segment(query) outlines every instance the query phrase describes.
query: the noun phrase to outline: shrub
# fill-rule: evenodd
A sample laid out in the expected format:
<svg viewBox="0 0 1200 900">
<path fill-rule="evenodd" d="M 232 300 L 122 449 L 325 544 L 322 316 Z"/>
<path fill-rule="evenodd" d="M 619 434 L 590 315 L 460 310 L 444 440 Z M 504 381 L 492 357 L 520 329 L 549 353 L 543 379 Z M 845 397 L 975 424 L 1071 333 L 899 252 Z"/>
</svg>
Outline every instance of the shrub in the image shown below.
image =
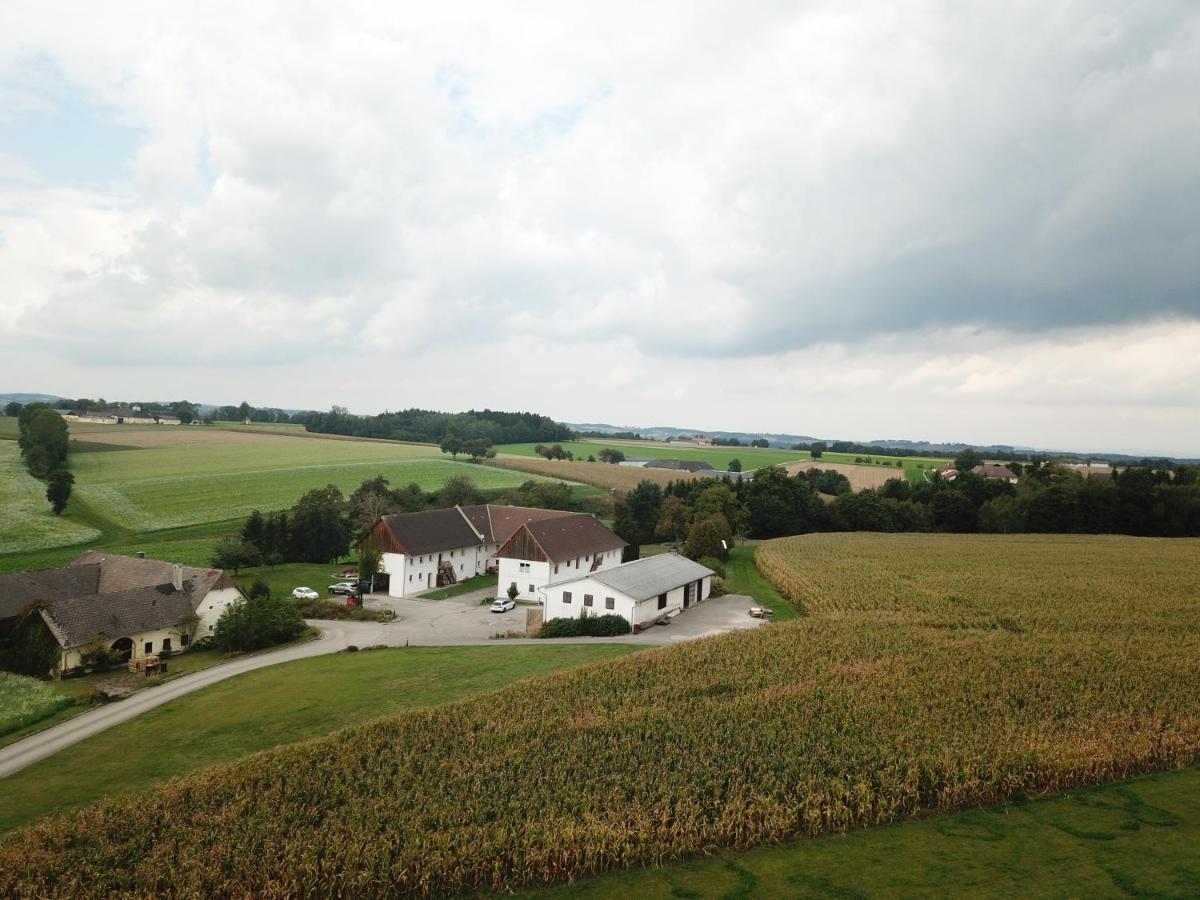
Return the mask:
<svg viewBox="0 0 1200 900">
<path fill-rule="evenodd" d="M 381 609 L 368 609 L 364 607 L 329 601 L 319 601 L 296 603 L 296 610 L 305 619 L 368 621 L 385 622 L 393 620 L 395 614 L 391 610 Z"/>
<path fill-rule="evenodd" d="M 248 597 L 256 599 L 261 598 L 269 598 L 271 595 L 270 586 L 261 578 L 256 578 L 249 589 L 247 595 Z"/>
<path fill-rule="evenodd" d="M 710 597 L 717 597 L 724 596 L 727 592 L 724 580 L 719 574 L 711 578 L 710 585 Z"/>
<path fill-rule="evenodd" d="M 712 570 L 718 577 L 725 578 L 725 573 L 724 565 L 719 558 L 711 556 L 704 556 L 696 561 L 701 565 Z"/>
<path fill-rule="evenodd" d="M 622 616 L 610 613 L 600 616 L 590 616 L 582 615 L 577 618 L 557 618 L 544 622 L 538 633 L 538 638 L 582 637 L 580 636 L 599 637 L 624 635 L 630 633 L 630 622 Z"/>
<path fill-rule="evenodd" d="M 227 652 L 258 649 L 293 640 L 303 633 L 305 626 L 300 613 L 292 602 L 281 598 L 255 597 L 230 605 L 221 616 L 212 637 L 214 646 Z"/>
</svg>

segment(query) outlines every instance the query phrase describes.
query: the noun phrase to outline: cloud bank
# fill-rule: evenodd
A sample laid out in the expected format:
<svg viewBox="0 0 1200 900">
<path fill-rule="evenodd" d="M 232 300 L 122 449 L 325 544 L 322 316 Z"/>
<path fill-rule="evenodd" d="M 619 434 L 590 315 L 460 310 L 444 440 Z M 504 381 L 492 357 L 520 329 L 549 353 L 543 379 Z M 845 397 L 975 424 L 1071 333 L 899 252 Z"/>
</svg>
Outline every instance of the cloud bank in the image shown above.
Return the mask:
<svg viewBox="0 0 1200 900">
<path fill-rule="evenodd" d="M 11 388 L 118 394 L 164 393 L 302 407 L 340 402 L 365 411 L 410 405 L 523 407 L 574 420 L 692 424 L 867 438 L 893 436 L 1200 452 L 1200 202 L 1200 14 L 1192 3 L 1150 4 L 886 4 L 620 5 L 570 10 L 554 4 L 446 9 L 220 4 L 185 13 L 137 2 L 92 8 L 18 2 L 1 15 L 0 64 L 0 381 Z"/>
</svg>

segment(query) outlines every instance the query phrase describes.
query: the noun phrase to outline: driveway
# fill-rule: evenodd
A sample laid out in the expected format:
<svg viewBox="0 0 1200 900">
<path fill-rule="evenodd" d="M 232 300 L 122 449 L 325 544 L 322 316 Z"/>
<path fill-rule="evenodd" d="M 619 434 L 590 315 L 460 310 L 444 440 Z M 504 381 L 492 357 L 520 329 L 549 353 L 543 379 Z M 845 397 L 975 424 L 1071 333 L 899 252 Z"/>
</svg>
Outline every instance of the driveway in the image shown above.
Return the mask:
<svg viewBox="0 0 1200 900">
<path fill-rule="evenodd" d="M 319 639 L 222 663 L 134 693 L 123 701 L 97 707 L 0 749 L 0 779 L 5 777 L 78 742 L 176 698 L 240 674 L 284 662 L 338 652 L 350 645 L 361 647 L 376 645 L 399 646 L 494 645 L 566 643 L 620 643 L 652 646 L 669 644 L 764 625 L 746 612 L 756 602 L 748 596 L 734 595 L 712 598 L 674 618 L 669 625 L 654 627 L 640 634 L 605 638 L 532 639 L 526 638 L 495 640 L 492 635 L 512 630 L 524 633 L 527 606 L 496 615 L 480 602 L 490 590 L 439 601 L 390 598 L 379 594 L 367 597 L 367 608 L 392 608 L 400 618 L 388 623 L 311 621 L 322 633 Z"/>
</svg>

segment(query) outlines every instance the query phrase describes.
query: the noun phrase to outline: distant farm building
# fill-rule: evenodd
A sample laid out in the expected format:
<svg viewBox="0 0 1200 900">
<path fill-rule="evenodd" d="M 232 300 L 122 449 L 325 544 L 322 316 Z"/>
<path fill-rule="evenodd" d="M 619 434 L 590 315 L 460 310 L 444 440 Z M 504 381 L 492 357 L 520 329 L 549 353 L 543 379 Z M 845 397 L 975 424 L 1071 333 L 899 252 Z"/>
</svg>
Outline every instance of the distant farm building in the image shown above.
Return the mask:
<svg viewBox="0 0 1200 900">
<path fill-rule="evenodd" d="M 81 423 L 116 425 L 124 424 L 167 425 L 178 425 L 182 422 L 176 415 L 160 412 L 149 412 L 138 410 L 71 410 L 61 414 L 66 421 L 77 421 Z"/>
<path fill-rule="evenodd" d="M 658 459 L 650 459 L 643 464 L 643 468 L 650 468 L 692 472 L 710 472 L 715 471 L 714 467 L 706 461 L 698 460 Z"/>
<path fill-rule="evenodd" d="M 1015 473 L 1005 466 L 995 465 L 978 465 L 971 469 L 971 474 L 987 479 L 996 480 L 1002 480 L 1015 485 L 1019 480 Z"/>
<path fill-rule="evenodd" d="M 958 471 L 955 467 L 947 465 L 948 466 L 941 466 L 935 470 L 935 474 L 946 481 L 954 481 L 958 475 Z"/>
<path fill-rule="evenodd" d="M 663 619 L 672 617 L 710 597 L 713 571 L 677 554 L 669 553 L 641 559 L 564 581 L 547 591 L 544 613 L 545 620 L 578 617 L 582 612 L 591 615 L 617 614 L 629 621 L 631 631 L 638 631 Z"/>
</svg>

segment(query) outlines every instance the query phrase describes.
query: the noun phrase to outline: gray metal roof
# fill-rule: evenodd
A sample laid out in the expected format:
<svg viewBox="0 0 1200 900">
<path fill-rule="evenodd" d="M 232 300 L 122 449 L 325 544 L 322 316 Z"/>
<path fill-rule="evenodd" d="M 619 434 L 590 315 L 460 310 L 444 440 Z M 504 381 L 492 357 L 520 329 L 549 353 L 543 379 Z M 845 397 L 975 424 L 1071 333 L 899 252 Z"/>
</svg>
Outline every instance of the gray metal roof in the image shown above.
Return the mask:
<svg viewBox="0 0 1200 900">
<path fill-rule="evenodd" d="M 644 558 L 590 574 L 591 578 L 637 601 L 642 601 L 680 587 L 692 581 L 715 574 L 711 570 L 691 560 L 673 553 L 668 553 Z"/>
</svg>

